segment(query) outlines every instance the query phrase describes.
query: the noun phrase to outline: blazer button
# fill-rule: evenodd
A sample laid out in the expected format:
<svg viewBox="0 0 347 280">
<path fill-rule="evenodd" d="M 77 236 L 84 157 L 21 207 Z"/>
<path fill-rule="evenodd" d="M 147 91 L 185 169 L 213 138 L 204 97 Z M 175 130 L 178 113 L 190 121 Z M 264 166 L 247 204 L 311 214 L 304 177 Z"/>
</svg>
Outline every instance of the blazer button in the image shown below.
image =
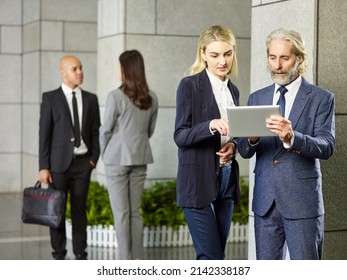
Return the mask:
<svg viewBox="0 0 347 280">
<path fill-rule="evenodd" d="M 73 142 L 75 141 L 75 138 L 71 138 L 70 141 Z"/>
<path fill-rule="evenodd" d="M 278 165 L 279 163 L 279 161 L 278 160 L 274 160 L 273 163 L 274 165 Z"/>
</svg>

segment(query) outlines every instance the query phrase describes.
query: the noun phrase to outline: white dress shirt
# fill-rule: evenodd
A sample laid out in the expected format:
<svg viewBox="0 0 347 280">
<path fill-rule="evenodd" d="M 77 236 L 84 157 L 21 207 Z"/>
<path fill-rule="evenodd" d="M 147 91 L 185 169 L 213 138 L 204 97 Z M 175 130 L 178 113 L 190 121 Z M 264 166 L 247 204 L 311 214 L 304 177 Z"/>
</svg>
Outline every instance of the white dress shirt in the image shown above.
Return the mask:
<svg viewBox="0 0 347 280">
<path fill-rule="evenodd" d="M 302 77 L 300 75 L 298 78 L 289 84 L 285 86 L 287 88 L 288 92 L 284 95 L 285 99 L 285 114 L 284 118 L 289 119 L 289 117 L 295 98 L 297 94 L 302 81 Z M 281 85 L 275 84 L 275 88 L 273 100 L 273 105 L 276 105 L 280 96 L 278 89 Z M 283 146 L 288 149 L 294 142 L 294 133 L 291 139 L 291 145 L 286 145 L 288 144 L 283 143 Z"/>
<path fill-rule="evenodd" d="M 285 97 L 286 102 L 285 105 L 285 118 L 288 119 L 291 110 L 296 96 L 302 81 L 302 79 L 300 75 L 298 78 L 289 84 L 285 86 L 287 88 L 288 92 L 284 95 Z M 275 84 L 275 89 L 273 97 L 273 105 L 276 105 L 280 96 L 278 89 L 281 86 L 277 84 Z"/>
<path fill-rule="evenodd" d="M 74 149 L 74 154 L 77 155 L 85 154 L 89 151 L 83 140 L 82 133 L 82 119 L 83 111 L 82 100 L 82 96 L 81 89 L 78 87 L 74 89 L 69 88 L 68 86 L 63 83 L 62 84 L 62 89 L 66 98 L 69 108 L 71 116 L 72 122 L 74 124 L 73 110 L 72 99 L 72 94 L 73 90 L 76 94 L 75 94 L 77 102 L 79 120 L 79 124 L 81 131 L 81 145 L 77 148 L 76 146 Z"/>
<path fill-rule="evenodd" d="M 215 98 L 217 104 L 222 118 L 226 120 L 228 119 L 227 116 L 227 107 L 231 107 L 235 106 L 234 102 L 231 95 L 230 91 L 228 87 L 228 83 L 229 79 L 224 80 L 226 81 L 221 81 L 220 79 L 216 77 L 212 74 L 206 69 L 206 71 L 212 86 L 212 90 L 214 94 Z M 230 136 L 221 136 L 221 146 L 222 146 L 229 141 L 230 141 Z"/>
</svg>

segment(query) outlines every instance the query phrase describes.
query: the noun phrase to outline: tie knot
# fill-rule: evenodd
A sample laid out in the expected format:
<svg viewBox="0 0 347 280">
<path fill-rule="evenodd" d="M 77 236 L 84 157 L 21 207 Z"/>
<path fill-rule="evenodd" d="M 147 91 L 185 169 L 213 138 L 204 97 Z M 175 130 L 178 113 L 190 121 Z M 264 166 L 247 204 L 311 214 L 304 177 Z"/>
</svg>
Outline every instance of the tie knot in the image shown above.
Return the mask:
<svg viewBox="0 0 347 280">
<path fill-rule="evenodd" d="M 278 90 L 283 97 L 287 91 L 288 93 L 288 89 L 284 86 L 282 86 L 278 88 Z"/>
<path fill-rule="evenodd" d="M 72 93 L 73 97 L 75 97 L 75 93 L 76 94 L 73 90 Z"/>
</svg>

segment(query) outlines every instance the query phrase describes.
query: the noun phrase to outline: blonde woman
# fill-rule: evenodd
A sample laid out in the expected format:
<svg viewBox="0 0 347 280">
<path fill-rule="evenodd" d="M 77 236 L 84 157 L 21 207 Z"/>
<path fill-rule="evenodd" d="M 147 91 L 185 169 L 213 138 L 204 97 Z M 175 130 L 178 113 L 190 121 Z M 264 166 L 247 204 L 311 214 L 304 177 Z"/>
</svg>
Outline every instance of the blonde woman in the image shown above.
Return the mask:
<svg viewBox="0 0 347 280">
<path fill-rule="evenodd" d="M 236 144 L 230 136 L 226 113 L 226 106 L 239 106 L 239 91 L 227 76 L 233 72 L 237 76 L 236 44 L 234 35 L 228 27 L 218 25 L 210 27 L 203 32 L 199 38 L 195 63 L 187 71 L 188 76 L 182 79 L 178 87 L 176 103 L 176 114 L 174 140 L 178 148 L 177 203 L 182 208 L 190 230 L 196 253 L 196 259 L 224 259 L 226 244 L 231 224 L 234 205 L 240 199 L 239 176 L 239 167 L 235 158 L 236 152 Z"/>
</svg>

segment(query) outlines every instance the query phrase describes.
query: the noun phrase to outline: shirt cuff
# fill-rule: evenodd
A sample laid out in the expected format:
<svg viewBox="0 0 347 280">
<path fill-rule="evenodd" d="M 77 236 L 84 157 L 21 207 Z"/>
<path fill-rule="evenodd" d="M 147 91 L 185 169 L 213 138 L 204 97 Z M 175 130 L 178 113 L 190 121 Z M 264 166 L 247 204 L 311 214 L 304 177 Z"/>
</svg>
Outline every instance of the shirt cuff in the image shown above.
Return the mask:
<svg viewBox="0 0 347 280">
<path fill-rule="evenodd" d="M 253 147 L 259 144 L 259 143 L 261 139 L 259 136 L 259 139 L 256 143 L 252 144 L 249 139 L 248 137 L 247 141 L 248 139 L 248 144 L 252 147 Z"/>
<path fill-rule="evenodd" d="M 289 145 L 285 143 L 283 143 L 284 148 L 288 149 L 292 146 L 294 142 L 295 135 L 294 132 L 291 138 L 291 142 L 290 145 Z"/>
<path fill-rule="evenodd" d="M 214 130 L 214 132 L 211 128 L 211 126 L 212 120 L 209 124 L 209 129 L 212 135 L 214 135 L 214 133 L 218 130 Z"/>
</svg>

